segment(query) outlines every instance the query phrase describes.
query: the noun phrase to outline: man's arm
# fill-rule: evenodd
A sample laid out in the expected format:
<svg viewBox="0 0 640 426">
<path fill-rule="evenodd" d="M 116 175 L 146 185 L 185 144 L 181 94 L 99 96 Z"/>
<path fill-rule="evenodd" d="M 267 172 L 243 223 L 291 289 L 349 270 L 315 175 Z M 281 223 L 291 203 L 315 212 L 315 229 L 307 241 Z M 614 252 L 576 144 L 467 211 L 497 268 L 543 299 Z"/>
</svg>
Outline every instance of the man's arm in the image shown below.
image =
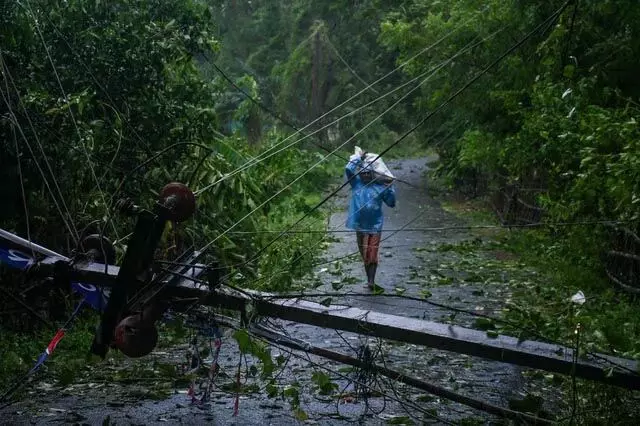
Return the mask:
<svg viewBox="0 0 640 426">
<path fill-rule="evenodd" d="M 395 186 L 393 184 L 389 184 L 382 194 L 382 198 L 385 204 L 387 204 L 389 207 L 394 208 L 396 204 L 395 190 Z"/>
<path fill-rule="evenodd" d="M 357 171 L 357 167 L 361 164 L 362 158 L 356 155 L 352 155 L 349 160 L 345 168 L 346 177 L 349 181 L 352 187 L 354 186 L 357 180 L 360 179 L 359 176 L 356 176 Z"/>
</svg>

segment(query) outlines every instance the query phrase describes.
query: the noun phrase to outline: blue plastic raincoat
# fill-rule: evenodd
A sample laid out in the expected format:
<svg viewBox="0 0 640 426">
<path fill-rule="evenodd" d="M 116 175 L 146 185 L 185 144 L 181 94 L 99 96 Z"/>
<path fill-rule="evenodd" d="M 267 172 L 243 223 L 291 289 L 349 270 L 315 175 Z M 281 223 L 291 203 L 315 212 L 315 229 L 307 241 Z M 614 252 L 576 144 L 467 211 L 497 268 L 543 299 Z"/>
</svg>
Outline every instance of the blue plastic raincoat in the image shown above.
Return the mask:
<svg viewBox="0 0 640 426">
<path fill-rule="evenodd" d="M 350 181 L 352 189 L 352 193 L 349 210 L 349 214 L 346 224 L 347 228 L 366 233 L 378 233 L 382 231 L 383 223 L 384 219 L 382 209 L 382 202 L 393 208 L 396 204 L 395 189 L 393 185 L 389 186 L 379 183 L 365 183 L 357 173 L 357 168 L 361 165 L 362 159 L 352 156 L 346 167 L 346 176 Z"/>
</svg>

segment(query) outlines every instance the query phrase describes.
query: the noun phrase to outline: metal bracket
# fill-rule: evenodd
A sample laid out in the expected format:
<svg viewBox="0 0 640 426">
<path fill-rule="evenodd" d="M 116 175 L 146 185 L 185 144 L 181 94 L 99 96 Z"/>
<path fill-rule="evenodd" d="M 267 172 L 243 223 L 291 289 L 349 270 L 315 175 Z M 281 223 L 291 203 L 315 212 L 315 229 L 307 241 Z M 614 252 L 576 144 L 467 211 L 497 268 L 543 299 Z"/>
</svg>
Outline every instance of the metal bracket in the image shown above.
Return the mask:
<svg viewBox="0 0 640 426">
<path fill-rule="evenodd" d="M 91 352 L 104 358 L 113 339 L 116 326 L 125 314 L 124 309 L 130 296 L 139 288 L 139 279 L 149 272 L 154 254 L 166 225 L 169 212 L 164 206 L 157 204 L 154 213 L 142 209 L 138 214 L 138 219 L 132 236 L 129 242 L 109 299 L 94 337 L 91 348 Z"/>
</svg>

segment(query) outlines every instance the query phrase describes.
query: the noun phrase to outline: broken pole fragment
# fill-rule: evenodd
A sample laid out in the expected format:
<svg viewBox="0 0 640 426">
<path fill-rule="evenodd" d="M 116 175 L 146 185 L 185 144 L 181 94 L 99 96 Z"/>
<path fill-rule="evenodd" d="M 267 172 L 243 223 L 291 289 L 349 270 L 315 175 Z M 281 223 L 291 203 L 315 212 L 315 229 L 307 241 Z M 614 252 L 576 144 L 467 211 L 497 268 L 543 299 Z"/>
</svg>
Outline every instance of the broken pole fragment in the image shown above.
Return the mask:
<svg viewBox="0 0 640 426">
<path fill-rule="evenodd" d="M 195 283 L 186 273 L 197 278 L 206 268 L 195 263 L 200 254 L 195 254 L 186 268 L 176 271 L 180 280 L 169 280 L 157 296 L 161 299 L 194 298 L 206 305 L 244 312 L 250 302 L 261 316 L 284 319 L 316 326 L 354 332 L 392 340 L 416 344 L 562 374 L 571 374 L 573 365 L 571 349 L 556 345 L 531 341 L 519 341 L 515 338 L 507 336 L 488 337 L 484 332 L 456 326 L 373 312 L 347 306 L 324 306 L 320 304 L 297 299 L 269 300 L 272 295 L 255 292 L 234 293 L 214 291 Z M 113 288 L 123 277 L 122 268 L 91 262 L 70 263 L 70 259 L 37 245 L 40 253 L 46 257 L 30 272 L 39 276 L 55 276 L 62 272 L 66 280 L 82 282 L 100 287 Z M 591 355 L 576 363 L 576 376 L 640 391 L 640 379 L 637 362 L 605 355 Z M 31 243 L 1 229 L 0 242 L 7 243 L 25 253 L 29 252 Z M 135 288 L 142 284 L 138 276 L 128 274 L 132 279 L 126 281 Z M 19 257 L 21 267 L 32 260 L 25 254 Z M 146 265 L 152 260 L 148 253 L 138 258 Z"/>
<path fill-rule="evenodd" d="M 562 374 L 571 375 L 573 367 L 573 351 L 563 346 L 533 341 L 522 341 L 510 336 L 500 335 L 494 338 L 487 336 L 486 332 L 445 324 L 365 310 L 354 307 L 332 305 L 327 307 L 317 303 L 296 299 L 291 299 L 268 301 L 266 297 L 253 299 L 254 307 L 259 315 L 367 335 L 429 347 Z M 640 377 L 638 373 L 638 362 L 604 355 L 598 357 L 588 356 L 575 364 L 575 376 L 635 390 L 640 390 Z"/>
</svg>

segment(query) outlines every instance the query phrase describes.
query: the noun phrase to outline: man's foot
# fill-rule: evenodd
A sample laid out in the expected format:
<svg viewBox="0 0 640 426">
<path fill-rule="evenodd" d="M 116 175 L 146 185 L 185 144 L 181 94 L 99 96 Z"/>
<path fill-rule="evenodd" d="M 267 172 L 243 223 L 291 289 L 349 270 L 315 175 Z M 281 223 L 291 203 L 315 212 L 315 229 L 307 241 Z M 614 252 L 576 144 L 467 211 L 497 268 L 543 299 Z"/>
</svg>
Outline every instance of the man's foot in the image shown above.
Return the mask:
<svg viewBox="0 0 640 426">
<path fill-rule="evenodd" d="M 367 284 L 368 289 L 371 290 L 374 295 L 379 295 L 384 293 L 385 292 L 384 288 L 374 283 L 375 284 Z"/>
</svg>

